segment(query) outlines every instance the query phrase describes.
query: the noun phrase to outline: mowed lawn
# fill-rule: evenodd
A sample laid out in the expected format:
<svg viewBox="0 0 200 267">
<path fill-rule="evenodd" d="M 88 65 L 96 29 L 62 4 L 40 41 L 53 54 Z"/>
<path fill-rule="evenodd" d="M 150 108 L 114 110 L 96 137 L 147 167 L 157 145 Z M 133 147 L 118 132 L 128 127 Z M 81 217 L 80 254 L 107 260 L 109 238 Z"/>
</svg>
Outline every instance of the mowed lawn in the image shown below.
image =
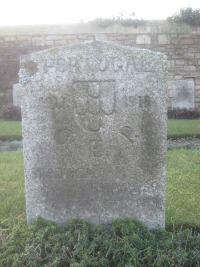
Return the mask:
<svg viewBox="0 0 200 267">
<path fill-rule="evenodd" d="M 0 124 L 0 140 L 6 141 L 7 140 L 14 140 L 12 139 L 20 140 L 22 137 L 22 131 L 21 122 L 17 121 L 1 121 Z"/>
<path fill-rule="evenodd" d="M 181 119 L 168 119 L 167 127 L 168 129 L 168 138 L 173 138 L 178 139 L 176 138 L 192 137 L 196 137 L 200 138 L 200 119 L 191 120 Z"/>
<path fill-rule="evenodd" d="M 11 222 L 12 220 L 16 220 L 16 218 L 25 217 L 25 189 L 24 191 L 25 186 L 23 164 L 23 157 L 22 152 L 2 152 L 0 155 L 0 224 L 3 223 L 7 224 Z"/>
<path fill-rule="evenodd" d="M 167 158 L 167 190 L 166 213 L 166 222 L 168 226 L 174 224 L 177 225 L 196 225 L 200 226 L 200 150 L 174 150 L 168 151 Z M 25 199 L 24 180 L 23 165 L 22 152 L 4 152 L 0 154 L 0 224 L 10 224 L 13 220 L 20 219 L 20 220 L 25 218 Z"/>
<path fill-rule="evenodd" d="M 174 150 L 168 151 L 167 156 L 167 188 L 166 211 L 166 220 L 167 224 L 179 224 L 177 225 L 189 224 L 193 225 L 194 224 L 200 226 L 200 167 L 200 150 L 185 150 Z"/>
</svg>

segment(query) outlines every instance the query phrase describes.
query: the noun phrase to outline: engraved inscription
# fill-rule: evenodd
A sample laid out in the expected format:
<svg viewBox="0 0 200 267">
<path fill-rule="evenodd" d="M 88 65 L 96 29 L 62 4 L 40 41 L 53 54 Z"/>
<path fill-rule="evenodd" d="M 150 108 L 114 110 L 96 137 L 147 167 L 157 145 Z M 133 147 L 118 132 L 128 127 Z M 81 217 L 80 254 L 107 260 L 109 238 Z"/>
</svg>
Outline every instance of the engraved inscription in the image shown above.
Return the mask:
<svg viewBox="0 0 200 267">
<path fill-rule="evenodd" d="M 148 95 L 142 96 L 136 96 L 138 95 L 132 96 L 133 95 L 129 96 L 125 96 L 127 95 L 123 96 L 123 103 L 124 107 L 134 107 L 143 108 L 147 108 L 152 105 L 152 100 Z"/>
<path fill-rule="evenodd" d="M 143 96 L 139 96 L 139 107 L 142 108 L 146 108 L 150 106 L 151 104 L 151 100 L 149 96 L 147 95 L 145 96 L 141 97 Z"/>
<path fill-rule="evenodd" d="M 132 143 L 135 141 L 134 138 L 133 133 L 133 129 L 129 126 L 124 126 L 120 129 L 120 133 Z"/>
<path fill-rule="evenodd" d="M 123 103 L 125 107 L 132 107 L 137 105 L 138 101 L 138 97 L 136 96 L 126 96 L 126 94 L 123 98 Z"/>
<path fill-rule="evenodd" d="M 100 60 L 98 65 L 98 69 L 103 72 L 104 71 L 108 68 L 108 61 L 106 60 L 102 60 L 104 59 Z"/>
<path fill-rule="evenodd" d="M 73 90 L 74 97 L 75 109 L 77 114 L 80 115 L 84 115 L 89 113 L 95 115 L 99 114 L 99 113 L 103 114 L 108 115 L 112 114 L 115 110 L 115 82 L 113 81 L 76 81 L 78 82 L 74 82 Z"/>
<path fill-rule="evenodd" d="M 49 107 L 51 107 L 50 109 L 52 122 L 53 126 L 53 132 L 52 130 L 54 140 L 56 144 L 61 145 L 67 145 L 68 142 L 70 137 L 73 133 L 74 126 L 74 122 L 73 117 L 70 112 L 67 112 L 71 109 L 66 99 L 66 97 L 62 96 L 57 96 L 50 94 L 49 95 L 49 96 L 45 98 L 44 102 L 48 103 Z"/>
<path fill-rule="evenodd" d="M 100 94 L 100 83 L 98 82 L 90 82 L 88 85 L 88 95 L 93 98 L 99 98 Z"/>
<path fill-rule="evenodd" d="M 91 114 L 96 115 L 100 113 L 100 101 L 99 99 L 89 98 L 88 101 L 88 112 Z"/>
<path fill-rule="evenodd" d="M 103 142 L 99 140 L 100 141 L 93 141 L 92 139 L 91 144 L 91 152 L 94 157 L 102 157 L 103 155 Z"/>
<path fill-rule="evenodd" d="M 107 87 L 103 86 L 101 92 L 101 99 L 100 97 L 101 104 L 101 108 L 103 113 L 107 115 L 108 115 L 112 114 L 115 110 L 115 88 L 114 84 L 111 83 L 109 87 Z"/>
<path fill-rule="evenodd" d="M 113 57 L 112 64 L 112 69 L 116 72 L 120 71 L 118 70 L 123 70 L 125 68 L 125 64 L 124 66 L 122 59 L 121 61 L 119 57 L 115 57 L 114 59 Z"/>
<path fill-rule="evenodd" d="M 50 72 L 53 65 L 56 70 L 57 70 L 62 73 L 67 71 L 79 73 L 83 73 L 85 71 L 85 67 L 86 65 L 88 70 L 94 70 L 102 72 L 112 72 L 117 73 L 132 74 L 136 72 L 153 72 L 152 64 L 150 58 L 149 61 L 146 59 L 144 60 L 143 58 L 137 59 L 136 57 L 132 57 L 122 58 L 114 56 L 115 57 L 110 57 L 106 59 L 99 58 L 95 58 L 95 60 L 90 57 L 70 57 L 63 59 L 55 61 L 51 59 L 49 59 L 49 61 L 45 69 L 45 72 Z"/>
<path fill-rule="evenodd" d="M 111 115 L 115 112 L 115 81 L 75 81 L 73 85 L 73 90 L 75 113 L 75 119 L 77 120 L 77 124 L 83 129 L 95 134 L 98 132 L 100 133 L 100 130 L 102 126 L 102 116 L 106 116 Z M 102 148 L 103 146 L 103 141 L 96 140 L 91 142 L 91 155 L 94 157 L 99 157 L 103 156 Z"/>
<path fill-rule="evenodd" d="M 68 59 L 69 61 L 70 70 L 73 70 L 71 71 L 75 70 L 76 72 L 80 72 L 80 68 L 79 59 L 77 58 L 70 58 Z"/>
<path fill-rule="evenodd" d="M 90 131 L 98 132 L 100 130 L 101 126 L 101 118 L 100 118 L 96 116 L 94 117 L 90 117 L 88 123 L 88 127 Z"/>
</svg>

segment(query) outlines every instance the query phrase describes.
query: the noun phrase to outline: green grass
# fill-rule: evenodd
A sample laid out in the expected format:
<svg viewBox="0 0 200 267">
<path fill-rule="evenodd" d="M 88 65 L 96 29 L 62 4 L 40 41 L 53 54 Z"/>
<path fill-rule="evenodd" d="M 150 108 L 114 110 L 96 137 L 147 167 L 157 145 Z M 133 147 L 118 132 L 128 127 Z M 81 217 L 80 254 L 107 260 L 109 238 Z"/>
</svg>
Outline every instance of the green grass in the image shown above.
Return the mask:
<svg viewBox="0 0 200 267">
<path fill-rule="evenodd" d="M 196 225 L 200 226 L 200 168 L 200 150 L 174 150 L 168 151 L 167 168 L 167 197 L 166 220 L 167 224 L 175 224 L 180 225 L 187 224 Z"/>
<path fill-rule="evenodd" d="M 200 226 L 200 181 L 200 150 L 174 150 L 168 151 L 167 158 L 167 194 L 166 217 L 166 222 L 168 226 L 173 224 L 180 225 L 188 224 L 189 225 L 196 225 Z M 25 211 L 24 186 L 24 178 L 23 169 L 22 152 L 4 152 L 0 154 L 0 223 L 9 221 L 13 219 L 13 217 L 24 217 Z"/>
<path fill-rule="evenodd" d="M 0 224 L 3 223 L 8 224 L 14 219 L 18 217 L 25 217 L 25 200 L 24 183 L 23 160 L 21 152 L 4 152 L 0 154 Z"/>
<path fill-rule="evenodd" d="M 189 137 L 195 137 L 200 138 L 200 119 L 192 120 L 187 120 L 179 119 L 181 120 L 175 119 L 170 119 L 169 118 L 167 127 L 168 129 L 168 138 L 176 139 L 180 138 Z"/>
<path fill-rule="evenodd" d="M 14 227 L 10 233 L 7 233 L 7 239 L 5 231 L 3 238 L 0 238 L 0 266 L 7 267 L 15 266 L 17 267 L 24 266 L 35 267 L 37 266 L 66 267 L 148 267 L 152 266 L 159 267 L 170 267 L 174 266 L 191 267 L 200 267 L 200 235 L 194 235 L 192 231 L 179 229 L 178 231 L 150 230 L 144 225 L 132 219 L 120 220 L 114 220 L 109 227 L 101 226 L 96 227 L 85 221 L 81 220 L 74 220 L 69 222 L 66 227 L 60 227 L 54 223 L 45 221 L 39 218 L 31 225 L 21 224 Z"/>
<path fill-rule="evenodd" d="M 0 140 L 4 141 L 11 140 L 19 140 L 23 137 L 22 136 L 21 122 L 17 121 L 2 121 L 4 122 L 0 122 Z"/>
<path fill-rule="evenodd" d="M 10 233 L 3 232 L 3 238 L 0 237 L 0 266 L 7 267 L 15 266 L 17 267 L 24 266 L 35 267 L 37 266 L 66 267 L 148 267 L 152 266 L 159 267 L 170 267 L 174 266 L 191 267 L 200 267 L 200 236 L 195 234 L 189 229 L 184 230 L 180 229 L 175 231 L 155 230 L 150 230 L 144 225 L 132 219 L 120 220 L 114 220 L 110 226 L 94 226 L 87 222 L 82 220 L 74 220 L 69 222 L 66 227 L 60 227 L 54 223 L 43 220 L 39 217 L 32 225 L 22 224 L 15 226 Z"/>
</svg>

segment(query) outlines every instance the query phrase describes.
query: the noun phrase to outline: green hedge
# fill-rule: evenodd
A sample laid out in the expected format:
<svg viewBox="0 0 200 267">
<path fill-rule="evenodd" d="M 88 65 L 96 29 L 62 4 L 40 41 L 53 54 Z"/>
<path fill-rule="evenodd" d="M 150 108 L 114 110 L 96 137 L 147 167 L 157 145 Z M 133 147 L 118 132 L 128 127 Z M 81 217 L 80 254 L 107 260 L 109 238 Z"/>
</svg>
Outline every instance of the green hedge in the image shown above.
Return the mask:
<svg viewBox="0 0 200 267">
<path fill-rule="evenodd" d="M 192 26 L 200 26 L 200 9 L 193 9 L 190 7 L 186 7 L 188 8 L 183 8 L 177 13 L 170 17 L 168 17 L 168 20 L 171 24 L 171 22 L 180 23 L 185 23 Z"/>
</svg>

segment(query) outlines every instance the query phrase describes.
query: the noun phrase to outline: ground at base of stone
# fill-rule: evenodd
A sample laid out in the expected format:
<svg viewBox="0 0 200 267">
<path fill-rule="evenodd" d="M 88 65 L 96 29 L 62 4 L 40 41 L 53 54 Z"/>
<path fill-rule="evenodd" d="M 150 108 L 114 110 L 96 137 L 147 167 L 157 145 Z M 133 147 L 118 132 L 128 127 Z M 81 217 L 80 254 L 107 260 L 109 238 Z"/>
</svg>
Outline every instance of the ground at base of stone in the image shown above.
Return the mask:
<svg viewBox="0 0 200 267">
<path fill-rule="evenodd" d="M 23 145 L 22 141 L 15 140 L 11 141 L 8 141 L 4 142 L 0 140 L 0 152 L 9 151 L 21 151 L 23 149 Z"/>
<path fill-rule="evenodd" d="M 200 139 L 196 138 L 182 138 L 180 139 L 175 140 L 169 139 L 168 142 L 168 150 L 177 149 L 200 149 Z"/>
</svg>

